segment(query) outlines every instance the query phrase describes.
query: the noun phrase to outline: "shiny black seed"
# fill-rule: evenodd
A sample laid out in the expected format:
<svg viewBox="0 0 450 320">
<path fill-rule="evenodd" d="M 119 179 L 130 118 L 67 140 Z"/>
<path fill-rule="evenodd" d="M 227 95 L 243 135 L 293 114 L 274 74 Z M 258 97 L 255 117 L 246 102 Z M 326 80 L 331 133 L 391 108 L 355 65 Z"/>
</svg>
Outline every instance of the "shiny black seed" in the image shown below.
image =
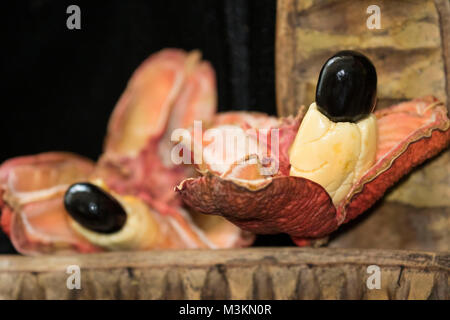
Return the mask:
<svg viewBox="0 0 450 320">
<path fill-rule="evenodd" d="M 124 209 L 118 201 L 109 194 L 97 186 L 89 183 L 77 183 L 70 186 L 66 192 L 64 198 L 64 204 L 66 209 L 74 220 L 86 228 L 93 231 L 101 233 L 111 233 L 119 231 L 125 223 L 127 215 Z"/>
<path fill-rule="evenodd" d="M 319 110 L 331 120 L 335 122 L 340 121 L 348 121 L 355 122 L 363 118 L 372 112 L 375 107 L 376 101 L 377 77 L 375 68 L 369 59 L 360 53 L 353 51 L 341 51 L 329 59 L 327 61 L 322 68 L 319 77 L 316 90 L 316 103 Z"/>
</svg>

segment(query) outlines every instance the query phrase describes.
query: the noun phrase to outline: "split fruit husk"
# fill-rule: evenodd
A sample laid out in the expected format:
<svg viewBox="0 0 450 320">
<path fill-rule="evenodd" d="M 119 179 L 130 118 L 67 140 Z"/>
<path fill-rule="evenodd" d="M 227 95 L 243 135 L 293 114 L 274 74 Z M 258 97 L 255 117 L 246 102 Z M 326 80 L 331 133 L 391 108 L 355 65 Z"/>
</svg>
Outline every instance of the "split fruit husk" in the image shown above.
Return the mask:
<svg viewBox="0 0 450 320">
<path fill-rule="evenodd" d="M 305 178 L 288 176 L 289 163 L 288 152 L 304 114 L 303 107 L 296 118 L 281 119 L 277 127 L 280 135 L 279 152 L 279 170 L 271 176 L 266 177 L 226 175 L 202 168 L 203 177 L 186 179 L 176 189 L 187 205 L 202 213 L 219 215 L 224 217 L 241 228 L 257 234 L 288 233 L 295 243 L 300 246 L 311 244 L 312 240 L 324 237 L 336 230 L 340 225 L 353 219 L 369 208 L 392 186 L 415 167 L 448 147 L 450 140 L 450 122 L 444 104 L 430 96 L 398 104 L 375 112 L 378 125 L 378 141 L 376 159 L 374 165 L 362 175 L 342 201 L 334 205 L 329 195 L 322 186 Z M 248 172 L 253 170 L 244 163 L 240 165 L 246 167 Z M 246 171 L 241 168 L 240 172 Z"/>
<path fill-rule="evenodd" d="M 149 240 L 155 234 L 141 235 L 144 242 L 153 244 L 145 246 L 138 243 L 134 246 L 119 245 L 123 250 L 183 248 L 215 248 L 245 246 L 251 244 L 254 237 L 224 219 L 186 211 L 173 189 L 181 180 L 197 174 L 190 166 L 174 166 L 170 160 L 171 132 L 177 128 L 189 128 L 194 120 L 211 121 L 216 111 L 216 87 L 214 70 L 208 62 L 202 60 L 198 51 L 188 53 L 177 49 L 166 49 L 152 55 L 140 65 L 129 81 L 111 116 L 103 153 L 97 163 L 73 154 L 58 152 L 51 152 L 8 160 L 0 166 L 0 192 L 1 226 L 9 236 L 16 250 L 21 253 L 31 255 L 46 253 L 95 252 L 109 249 L 95 244 L 73 228 L 73 221 L 64 207 L 63 200 L 65 192 L 72 183 L 99 181 L 115 194 L 134 198 L 144 203 L 153 217 L 153 222 L 157 224 L 152 230 L 158 230 L 158 238 L 153 242 Z"/>
</svg>

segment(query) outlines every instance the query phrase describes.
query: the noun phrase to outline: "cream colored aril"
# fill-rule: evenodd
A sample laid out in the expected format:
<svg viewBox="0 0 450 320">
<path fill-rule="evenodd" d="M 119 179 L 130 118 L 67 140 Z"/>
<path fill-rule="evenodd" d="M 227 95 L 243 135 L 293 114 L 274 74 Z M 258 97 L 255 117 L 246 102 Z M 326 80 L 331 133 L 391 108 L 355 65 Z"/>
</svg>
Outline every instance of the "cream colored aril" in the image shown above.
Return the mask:
<svg viewBox="0 0 450 320">
<path fill-rule="evenodd" d="M 352 186 L 373 164 L 375 160 L 377 145 L 377 128 L 376 117 L 372 114 L 355 123 L 349 122 L 333 122 L 318 110 L 316 104 L 313 102 L 302 121 L 294 141 L 289 150 L 289 157 L 291 166 L 290 175 L 309 179 L 321 185 L 329 194 L 335 204 L 343 200 L 350 190 Z"/>
<path fill-rule="evenodd" d="M 158 223 L 158 216 L 140 199 L 131 195 L 122 196 L 108 189 L 102 181 L 96 180 L 93 183 L 111 194 L 122 206 L 127 214 L 127 218 L 125 224 L 119 231 L 112 233 L 100 233 L 87 229 L 74 220 L 70 219 L 71 227 L 78 233 L 95 245 L 112 251 L 123 250 L 146 250 L 156 247 L 161 237 L 160 223 Z"/>
</svg>

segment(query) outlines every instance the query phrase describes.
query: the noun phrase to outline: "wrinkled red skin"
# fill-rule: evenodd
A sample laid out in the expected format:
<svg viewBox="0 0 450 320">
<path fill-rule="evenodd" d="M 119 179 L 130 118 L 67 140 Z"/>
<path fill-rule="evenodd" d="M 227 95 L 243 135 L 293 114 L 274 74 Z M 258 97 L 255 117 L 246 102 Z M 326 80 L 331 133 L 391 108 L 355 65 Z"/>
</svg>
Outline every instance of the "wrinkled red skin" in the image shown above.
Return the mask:
<svg viewBox="0 0 450 320">
<path fill-rule="evenodd" d="M 311 238 L 321 237 L 333 231 L 337 228 L 336 210 L 329 196 L 319 184 L 306 179 L 298 179 L 294 177 L 276 177 L 265 187 L 256 191 L 251 191 L 228 180 L 209 174 L 200 178 L 185 180 L 177 190 L 187 205 L 192 206 L 203 213 L 218 213 L 237 225 L 241 228 L 259 234 L 265 234 L 286 233 L 292 235 L 306 235 Z M 226 203 L 226 206 L 219 204 Z"/>
<path fill-rule="evenodd" d="M 280 140 L 280 172 L 256 190 L 219 177 L 209 172 L 202 178 L 184 180 L 176 189 L 187 205 L 205 214 L 219 214 L 243 229 L 259 234 L 276 233 L 288 233 L 297 245 L 302 246 L 310 244 L 311 240 L 323 237 L 334 231 L 343 223 L 350 221 L 369 208 L 399 179 L 425 160 L 434 156 L 449 145 L 450 139 L 449 121 L 442 105 L 430 118 L 435 119 L 423 127 L 416 129 L 399 143 L 392 144 L 388 151 L 382 149 L 382 154 L 377 154 L 377 162 L 352 188 L 347 197 L 335 207 L 325 189 L 319 185 L 305 178 L 286 176 L 289 172 L 287 148 L 283 143 L 291 144 L 295 135 L 297 126 L 291 124 L 290 130 L 286 130 L 281 125 L 280 132 L 286 131 L 285 141 Z M 378 117 L 398 113 L 407 116 L 420 119 L 419 113 L 438 102 L 435 98 L 427 97 L 375 112 Z M 413 110 L 405 110 L 412 105 L 421 110 L 415 115 Z"/>
</svg>

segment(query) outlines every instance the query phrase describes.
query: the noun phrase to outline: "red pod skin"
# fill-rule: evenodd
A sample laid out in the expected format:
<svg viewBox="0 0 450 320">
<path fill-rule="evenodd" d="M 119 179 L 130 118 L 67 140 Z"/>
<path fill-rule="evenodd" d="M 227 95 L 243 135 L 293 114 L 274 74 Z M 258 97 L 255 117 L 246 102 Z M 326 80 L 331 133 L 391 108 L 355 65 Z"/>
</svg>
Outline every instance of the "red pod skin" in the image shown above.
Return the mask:
<svg viewBox="0 0 450 320">
<path fill-rule="evenodd" d="M 320 185 L 307 179 L 294 177 L 275 177 L 263 188 L 253 191 L 228 180 L 210 174 L 197 179 L 188 179 L 182 182 L 177 189 L 187 205 L 192 206 L 203 213 L 216 213 L 223 216 L 243 229 L 260 234 L 286 233 L 292 236 L 315 238 L 322 237 L 334 231 L 338 226 L 336 211 L 328 194 Z"/>
<path fill-rule="evenodd" d="M 379 141 L 376 162 L 360 179 L 352 188 L 347 197 L 335 206 L 323 187 L 305 178 L 286 176 L 285 164 L 281 163 L 279 175 L 269 179 L 256 189 L 224 179 L 209 173 L 204 177 L 184 180 L 176 189 L 186 204 L 203 213 L 221 215 L 243 229 L 261 234 L 288 233 L 296 244 L 301 246 L 309 244 L 311 240 L 323 237 L 337 229 L 340 225 L 353 219 L 369 208 L 382 197 L 386 190 L 416 166 L 439 153 L 449 145 L 450 137 L 450 121 L 447 116 L 447 109 L 433 97 L 426 97 L 397 105 L 375 112 L 379 123 Z M 280 148 L 280 162 L 289 157 L 282 152 L 287 152 L 287 148 Z M 395 124 L 392 128 L 388 124 Z"/>
</svg>

